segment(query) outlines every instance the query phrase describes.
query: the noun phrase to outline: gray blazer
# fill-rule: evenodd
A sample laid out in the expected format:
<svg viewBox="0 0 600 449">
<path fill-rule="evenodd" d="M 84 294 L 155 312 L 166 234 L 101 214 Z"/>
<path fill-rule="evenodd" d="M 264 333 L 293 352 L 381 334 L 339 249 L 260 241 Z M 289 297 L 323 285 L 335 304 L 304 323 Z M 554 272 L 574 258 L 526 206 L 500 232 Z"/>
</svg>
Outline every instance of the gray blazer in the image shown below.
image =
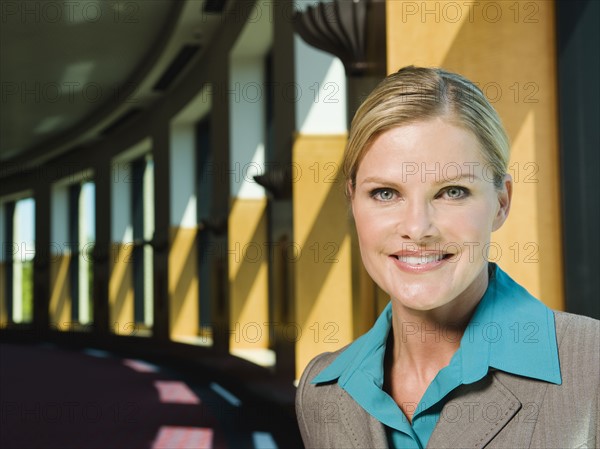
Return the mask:
<svg viewBox="0 0 600 449">
<path fill-rule="evenodd" d="M 445 405 L 427 446 L 429 448 L 505 448 L 509 449 L 530 448 L 600 448 L 600 320 L 554 311 L 561 372 L 563 384 L 557 385 L 514 375 L 493 369 L 480 381 L 470 385 L 463 385 L 453 391 Z M 336 358 L 340 351 L 322 354 L 311 361 L 302 375 L 296 395 L 296 409 L 298 421 L 304 444 L 308 448 L 388 448 L 385 427 L 358 405 L 336 382 L 314 385 L 309 382 Z"/>
</svg>

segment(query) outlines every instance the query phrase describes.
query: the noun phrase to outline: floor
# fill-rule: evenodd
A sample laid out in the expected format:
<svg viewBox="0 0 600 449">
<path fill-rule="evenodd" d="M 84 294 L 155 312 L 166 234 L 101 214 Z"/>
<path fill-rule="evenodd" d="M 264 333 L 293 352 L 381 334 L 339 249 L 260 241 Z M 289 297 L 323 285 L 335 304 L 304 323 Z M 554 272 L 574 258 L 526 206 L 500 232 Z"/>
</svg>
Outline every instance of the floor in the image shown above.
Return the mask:
<svg viewBox="0 0 600 449">
<path fill-rule="evenodd" d="M 231 448 L 289 448 L 302 447 L 293 413 L 243 393 L 230 385 L 224 385 L 217 379 L 182 371 L 178 368 L 156 365 L 143 360 L 126 358 L 93 348 L 74 350 L 47 344 L 5 344 L 0 344 L 0 447 L 6 449 L 70 449 L 104 449 L 113 448 L 136 449 Z"/>
</svg>

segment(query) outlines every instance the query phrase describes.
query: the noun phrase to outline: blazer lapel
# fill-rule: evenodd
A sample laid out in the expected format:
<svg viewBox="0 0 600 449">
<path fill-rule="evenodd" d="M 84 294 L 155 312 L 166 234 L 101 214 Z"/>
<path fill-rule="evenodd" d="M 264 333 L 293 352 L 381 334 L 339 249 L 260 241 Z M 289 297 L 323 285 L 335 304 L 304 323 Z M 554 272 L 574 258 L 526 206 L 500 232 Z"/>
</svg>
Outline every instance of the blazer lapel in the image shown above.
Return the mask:
<svg viewBox="0 0 600 449">
<path fill-rule="evenodd" d="M 441 415 L 426 447 L 432 449 L 455 448 L 482 448 L 486 446 L 515 415 L 522 406 L 518 398 L 492 375 L 488 375 L 480 381 L 470 385 L 464 385 L 456 389 L 450 400 L 444 405 Z"/>
<path fill-rule="evenodd" d="M 341 420 L 347 434 L 351 439 L 354 448 L 369 449 L 388 449 L 388 442 L 383 424 L 375 419 L 351 398 L 341 387 L 338 399 L 338 403 Z"/>
</svg>

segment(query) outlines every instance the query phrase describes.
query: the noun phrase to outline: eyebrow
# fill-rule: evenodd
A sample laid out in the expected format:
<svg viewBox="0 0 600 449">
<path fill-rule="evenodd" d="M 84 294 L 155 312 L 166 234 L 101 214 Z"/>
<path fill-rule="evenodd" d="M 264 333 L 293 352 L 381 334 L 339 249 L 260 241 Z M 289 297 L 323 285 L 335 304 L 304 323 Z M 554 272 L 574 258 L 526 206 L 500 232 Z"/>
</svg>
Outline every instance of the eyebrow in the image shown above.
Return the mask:
<svg viewBox="0 0 600 449">
<path fill-rule="evenodd" d="M 475 174 L 473 173 L 464 173 L 460 175 L 448 178 L 449 179 L 442 179 L 435 182 L 435 184 L 441 184 L 451 182 L 455 182 L 467 179 L 471 182 L 473 182 L 477 180 L 481 180 L 481 178 Z"/>
<path fill-rule="evenodd" d="M 461 181 L 461 180 L 468 179 L 472 182 L 482 179 L 474 173 L 464 173 L 457 176 L 447 178 L 440 179 L 436 179 L 434 183 L 436 185 Z M 371 183 L 386 184 L 397 182 L 394 179 L 394 181 L 376 176 L 369 176 L 363 180 L 361 184 Z M 417 173 L 407 174 L 401 175 L 404 177 L 421 176 L 418 172 Z M 425 176 L 430 178 L 432 175 L 432 173 L 426 173 Z"/>
</svg>

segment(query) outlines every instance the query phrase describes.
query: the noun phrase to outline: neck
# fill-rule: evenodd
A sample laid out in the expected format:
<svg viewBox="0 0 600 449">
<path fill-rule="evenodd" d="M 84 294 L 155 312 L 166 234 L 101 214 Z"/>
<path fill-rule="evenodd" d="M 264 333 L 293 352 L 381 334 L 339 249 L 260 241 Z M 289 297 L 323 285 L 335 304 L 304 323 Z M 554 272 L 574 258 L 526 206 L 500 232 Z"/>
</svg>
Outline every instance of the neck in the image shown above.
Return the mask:
<svg viewBox="0 0 600 449">
<path fill-rule="evenodd" d="M 439 370 L 448 365 L 452 357 L 460 345 L 460 341 L 471 318 L 488 285 L 488 272 L 485 268 L 467 290 L 460 297 L 437 309 L 424 311 L 405 308 L 399 301 L 392 301 L 392 334 L 387 342 L 393 346 L 385 352 L 393 370 L 402 373 L 412 373 L 424 381 L 433 379 Z"/>
</svg>

